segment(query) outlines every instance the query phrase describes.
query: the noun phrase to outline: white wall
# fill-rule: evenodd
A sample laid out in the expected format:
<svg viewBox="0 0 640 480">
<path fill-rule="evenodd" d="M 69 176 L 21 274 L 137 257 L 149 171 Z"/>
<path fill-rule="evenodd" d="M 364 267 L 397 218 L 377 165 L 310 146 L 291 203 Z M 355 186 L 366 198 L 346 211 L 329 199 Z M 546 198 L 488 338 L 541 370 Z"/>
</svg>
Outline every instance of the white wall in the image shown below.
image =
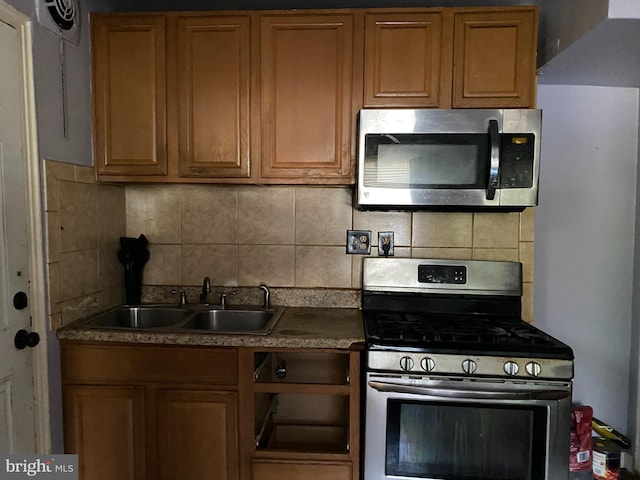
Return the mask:
<svg viewBox="0 0 640 480">
<path fill-rule="evenodd" d="M 65 57 L 67 84 L 68 132 L 67 139 L 62 135 L 60 45 L 57 35 L 38 24 L 36 16 L 36 0 L 4 0 L 33 19 L 33 48 L 39 145 L 41 158 L 92 166 L 91 114 L 90 93 L 90 50 L 88 13 L 93 1 L 81 0 L 81 40 L 79 45 L 66 44 Z"/>
<path fill-rule="evenodd" d="M 538 91 L 538 106 L 543 109 L 542 151 L 540 185 L 540 202 L 536 211 L 535 296 L 535 324 L 571 345 L 575 355 L 574 401 L 594 407 L 595 416 L 622 432 L 627 431 L 632 320 L 632 307 L 638 140 L 638 89 L 580 86 L 540 85 Z"/>
</svg>

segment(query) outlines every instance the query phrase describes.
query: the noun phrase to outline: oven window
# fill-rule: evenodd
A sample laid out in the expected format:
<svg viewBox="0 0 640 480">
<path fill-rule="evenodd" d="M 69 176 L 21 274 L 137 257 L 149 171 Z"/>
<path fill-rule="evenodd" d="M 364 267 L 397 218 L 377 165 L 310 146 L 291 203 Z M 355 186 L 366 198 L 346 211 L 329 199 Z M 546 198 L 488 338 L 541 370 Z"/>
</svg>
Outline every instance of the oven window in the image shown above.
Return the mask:
<svg viewBox="0 0 640 480">
<path fill-rule="evenodd" d="M 364 184 L 369 187 L 402 188 L 484 188 L 489 169 L 489 136 L 485 134 L 370 134 L 365 136 Z"/>
<path fill-rule="evenodd" d="M 454 480 L 540 480 L 544 478 L 546 418 L 546 409 L 542 407 L 498 406 L 486 404 L 434 403 L 400 400 L 388 400 L 386 463 L 386 475 Z"/>
</svg>

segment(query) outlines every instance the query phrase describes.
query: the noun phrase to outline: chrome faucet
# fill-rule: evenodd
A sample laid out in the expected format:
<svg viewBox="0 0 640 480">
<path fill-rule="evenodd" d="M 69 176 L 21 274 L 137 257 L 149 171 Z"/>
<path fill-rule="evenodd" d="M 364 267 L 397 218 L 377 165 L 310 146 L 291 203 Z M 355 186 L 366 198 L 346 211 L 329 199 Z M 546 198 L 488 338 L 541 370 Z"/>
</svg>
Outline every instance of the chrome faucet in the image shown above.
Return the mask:
<svg viewBox="0 0 640 480">
<path fill-rule="evenodd" d="M 208 302 L 208 295 L 211 291 L 211 289 L 210 280 L 208 276 L 206 276 L 203 281 L 202 292 L 200 296 L 200 303 L 203 304 L 207 304 Z"/>
<path fill-rule="evenodd" d="M 226 307 L 226 299 L 228 295 L 235 295 L 239 293 L 238 290 L 234 290 L 236 291 L 227 292 L 223 292 L 220 297 L 220 304 L 222 309 L 225 309 Z"/>
<path fill-rule="evenodd" d="M 270 307 L 270 292 L 266 284 L 264 283 L 260 283 L 259 287 L 264 293 L 264 298 L 263 307 L 267 309 L 271 308 Z"/>
</svg>

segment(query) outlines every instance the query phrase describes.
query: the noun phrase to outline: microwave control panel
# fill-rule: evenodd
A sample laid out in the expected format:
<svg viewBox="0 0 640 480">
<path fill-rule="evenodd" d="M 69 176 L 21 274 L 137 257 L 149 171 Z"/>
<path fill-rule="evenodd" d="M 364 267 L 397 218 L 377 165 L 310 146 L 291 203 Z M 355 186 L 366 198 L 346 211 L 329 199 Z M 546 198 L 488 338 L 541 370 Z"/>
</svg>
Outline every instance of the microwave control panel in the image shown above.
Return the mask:
<svg viewBox="0 0 640 480">
<path fill-rule="evenodd" d="M 533 176 L 535 145 L 536 140 L 534 134 L 502 133 L 501 138 L 500 163 L 500 188 L 531 188 L 533 184 Z"/>
</svg>

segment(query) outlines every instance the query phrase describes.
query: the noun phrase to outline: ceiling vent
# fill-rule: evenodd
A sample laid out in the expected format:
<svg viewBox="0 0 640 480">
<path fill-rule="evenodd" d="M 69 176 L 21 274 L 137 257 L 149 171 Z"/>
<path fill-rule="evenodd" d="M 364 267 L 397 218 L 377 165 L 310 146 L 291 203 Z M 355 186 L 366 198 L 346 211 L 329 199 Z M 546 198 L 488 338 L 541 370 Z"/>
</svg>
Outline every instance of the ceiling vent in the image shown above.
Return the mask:
<svg viewBox="0 0 640 480">
<path fill-rule="evenodd" d="M 39 23 L 58 35 L 64 40 L 78 46 L 80 36 L 80 23 L 79 6 L 77 0 L 36 0 L 36 8 L 37 18 Z"/>
</svg>

